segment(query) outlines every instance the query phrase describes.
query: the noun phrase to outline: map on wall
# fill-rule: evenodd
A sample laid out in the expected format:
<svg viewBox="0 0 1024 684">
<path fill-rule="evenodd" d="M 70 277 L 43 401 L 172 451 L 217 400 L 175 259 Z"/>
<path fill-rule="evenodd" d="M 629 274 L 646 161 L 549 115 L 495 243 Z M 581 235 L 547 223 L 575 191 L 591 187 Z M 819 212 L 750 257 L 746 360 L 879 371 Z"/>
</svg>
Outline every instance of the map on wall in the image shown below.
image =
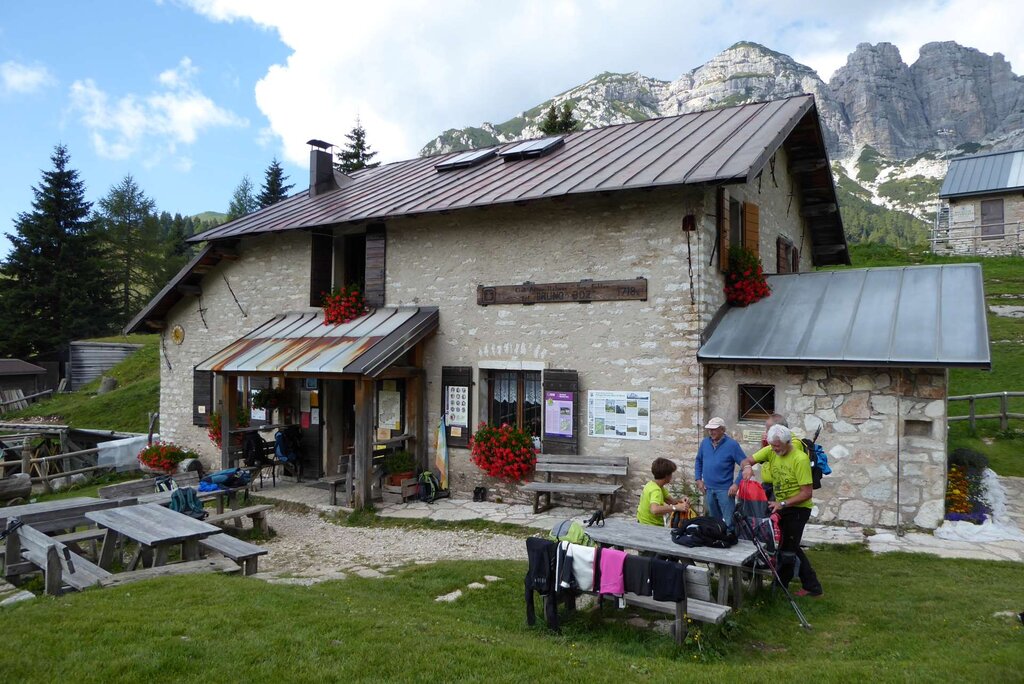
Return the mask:
<svg viewBox="0 0 1024 684">
<path fill-rule="evenodd" d="M 588 392 L 588 435 L 592 437 L 643 440 L 650 440 L 650 411 L 651 407 L 650 392 L 626 391 L 606 391 L 594 390 Z"/>
</svg>

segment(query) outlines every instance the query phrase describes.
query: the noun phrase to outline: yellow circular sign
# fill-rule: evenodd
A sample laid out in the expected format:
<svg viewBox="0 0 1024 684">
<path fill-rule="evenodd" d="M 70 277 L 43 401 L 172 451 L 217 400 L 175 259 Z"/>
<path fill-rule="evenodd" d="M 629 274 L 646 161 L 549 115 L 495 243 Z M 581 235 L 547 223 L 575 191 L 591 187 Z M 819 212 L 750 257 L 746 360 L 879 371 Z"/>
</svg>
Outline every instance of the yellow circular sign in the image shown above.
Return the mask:
<svg viewBox="0 0 1024 684">
<path fill-rule="evenodd" d="M 174 344 L 179 345 L 184 341 L 185 333 L 184 329 L 181 325 L 177 325 L 172 328 L 171 334 L 171 338 Z"/>
</svg>

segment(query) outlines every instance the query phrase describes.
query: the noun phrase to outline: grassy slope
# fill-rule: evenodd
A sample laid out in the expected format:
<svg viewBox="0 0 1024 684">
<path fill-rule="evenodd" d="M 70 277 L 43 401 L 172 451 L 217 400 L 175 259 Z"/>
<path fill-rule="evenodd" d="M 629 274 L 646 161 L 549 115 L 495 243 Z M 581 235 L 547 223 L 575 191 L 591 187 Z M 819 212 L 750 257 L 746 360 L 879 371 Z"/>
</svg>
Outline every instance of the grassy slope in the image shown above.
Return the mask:
<svg viewBox="0 0 1024 684">
<path fill-rule="evenodd" d="M 1003 304 L 1024 305 L 1024 257 L 943 257 L 924 252 L 913 253 L 881 245 L 858 245 L 850 248 L 854 268 L 916 264 L 981 263 L 987 304 Z M 949 375 L 949 392 L 951 396 L 1004 391 L 1024 391 L 1024 319 L 1007 318 L 989 313 L 987 317 L 992 355 L 992 370 L 951 369 Z M 950 429 L 949 449 L 965 447 L 986 453 L 995 472 L 1005 475 L 1024 476 L 1024 438 L 1019 421 L 1006 433 L 1000 433 L 997 420 L 979 423 L 976 433 L 970 433 L 966 422 L 952 423 Z M 1000 406 L 997 399 L 977 402 L 977 413 L 997 413 Z M 950 402 L 949 415 L 967 415 L 967 402 Z M 1024 398 L 1010 400 L 1009 411 L 1024 413 Z"/>
<path fill-rule="evenodd" d="M 159 335 L 134 335 L 127 338 L 121 337 L 103 338 L 97 341 L 142 343 L 142 348 L 105 374 L 118 379 L 118 388 L 104 395 L 96 395 L 99 384 L 99 378 L 76 392 L 58 395 L 51 399 L 34 404 L 24 410 L 3 415 L 6 421 L 33 416 L 57 416 L 56 420 L 76 427 L 136 432 L 146 432 L 148 428 L 148 413 L 159 411 Z"/>
<path fill-rule="evenodd" d="M 655 674 L 668 681 L 794 681 L 808 676 L 821 681 L 873 680 L 1010 681 L 1020 677 L 1022 627 L 995 612 L 1019 610 L 1019 566 L 1010 563 L 952 560 L 897 554 L 874 557 L 860 549 L 812 550 L 819 574 L 827 579 L 825 600 L 800 600 L 815 631 L 803 632 L 786 602 L 765 596 L 753 600 L 723 628 L 703 626 L 690 632 L 701 639 L 678 650 L 667 636 L 627 625 L 623 613 L 606 607 L 607 620 L 588 610 L 566 623 L 561 636 L 525 626 L 521 579 L 526 563 L 503 561 L 447 563 L 404 570 L 391 579 L 350 579 L 307 587 L 274 585 L 242 578 L 210 575 L 176 578 L 32 601 L 0 611 L 0 626 L 5 636 L 5 679 L 18 682 L 209 681 L 211 677 L 233 681 L 465 681 L 488 682 L 581 681 L 639 681 Z M 489 573 L 507 579 L 467 593 L 464 587 Z M 437 604 L 433 598 L 462 587 L 465 596 L 452 604 Z"/>
</svg>

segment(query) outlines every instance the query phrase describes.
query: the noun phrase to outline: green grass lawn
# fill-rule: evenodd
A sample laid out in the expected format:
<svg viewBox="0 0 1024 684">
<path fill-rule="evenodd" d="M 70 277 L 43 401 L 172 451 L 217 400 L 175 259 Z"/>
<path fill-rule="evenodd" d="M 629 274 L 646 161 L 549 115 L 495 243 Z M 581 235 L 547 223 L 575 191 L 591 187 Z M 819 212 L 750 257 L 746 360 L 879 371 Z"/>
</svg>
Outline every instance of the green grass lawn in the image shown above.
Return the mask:
<svg viewBox="0 0 1024 684">
<path fill-rule="evenodd" d="M 118 379 L 118 388 L 104 395 L 96 395 L 100 380 L 95 380 L 78 391 L 56 395 L 50 399 L 33 404 L 23 411 L 7 413 L 2 417 L 9 422 L 28 417 L 54 417 L 65 424 L 80 428 L 101 429 L 145 433 L 148 429 L 148 413 L 159 411 L 159 334 L 122 337 L 101 338 L 96 341 L 137 343 L 143 347 L 104 374 Z"/>
<path fill-rule="evenodd" d="M 307 587 L 272 585 L 246 578 L 208 575 L 167 579 L 26 602 L 0 611 L 0 627 L 5 635 L 4 680 L 13 682 L 208 681 L 425 681 L 437 682 L 634 681 L 652 678 L 671 681 L 791 681 L 811 678 L 816 681 L 1018 681 L 1024 661 L 1024 631 L 1014 619 L 993 613 L 1021 610 L 1020 565 L 895 554 L 876 557 L 858 548 L 812 550 L 812 557 L 827 589 L 824 600 L 800 599 L 814 631 L 802 631 L 787 603 L 766 594 L 753 600 L 723 627 L 695 627 L 691 642 L 679 650 L 668 636 L 626 624 L 626 615 L 613 608 L 579 613 L 555 636 L 542 627 L 525 627 L 522 584 L 525 562 L 451 562 L 405 570 L 388 579 L 347 579 Z M 476 591 L 464 587 L 490 573 L 506 579 Z M 466 595 L 452 604 L 438 604 L 433 598 L 461 587 Z"/>
</svg>

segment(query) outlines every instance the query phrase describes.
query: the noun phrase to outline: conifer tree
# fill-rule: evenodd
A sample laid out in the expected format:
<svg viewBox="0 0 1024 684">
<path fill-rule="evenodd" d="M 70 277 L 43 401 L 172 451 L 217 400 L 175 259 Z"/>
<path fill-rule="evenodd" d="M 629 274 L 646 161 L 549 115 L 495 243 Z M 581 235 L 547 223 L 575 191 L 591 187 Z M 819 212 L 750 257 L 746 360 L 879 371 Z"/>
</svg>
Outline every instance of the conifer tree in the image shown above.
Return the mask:
<svg viewBox="0 0 1024 684">
<path fill-rule="evenodd" d="M 336 154 L 337 162 L 335 166 L 340 172 L 349 173 L 367 168 L 377 168 L 381 163 L 371 161 L 378 153 L 371 151 L 366 140 L 366 133 L 358 117 L 355 126 L 350 133 L 346 135 L 349 141 L 344 148 Z"/>
<path fill-rule="evenodd" d="M 284 184 L 289 179 L 285 175 L 282 167 L 278 160 L 274 158 L 266 170 L 264 183 L 261 191 L 257 199 L 261 209 L 281 201 L 288 197 L 288 192 L 295 184 Z"/>
<path fill-rule="evenodd" d="M 540 131 L 546 135 L 552 135 L 570 133 L 576 130 L 579 126 L 580 122 L 574 118 L 573 114 L 574 110 L 572 105 L 567 101 L 562 104 L 561 109 L 557 109 L 554 104 L 550 106 L 543 120 L 539 126 Z"/>
<path fill-rule="evenodd" d="M 20 213 L 14 223 L 14 234 L 7 234 L 13 246 L 5 262 L 0 266 L 0 356 L 24 358 L 51 354 L 73 340 L 107 334 L 114 330 L 115 312 L 112 289 L 105 276 L 105 264 L 95 220 L 90 219 L 91 204 L 85 200 L 85 187 L 76 170 L 70 168 L 70 156 L 65 145 L 57 145 L 51 158 L 53 170 L 43 172 L 40 184 L 33 188 L 34 198 L 31 211 Z"/>
<path fill-rule="evenodd" d="M 231 199 L 227 213 L 227 221 L 231 221 L 246 215 L 260 208 L 260 205 L 253 193 L 253 187 L 251 181 L 246 174 L 234 191 Z"/>
</svg>

